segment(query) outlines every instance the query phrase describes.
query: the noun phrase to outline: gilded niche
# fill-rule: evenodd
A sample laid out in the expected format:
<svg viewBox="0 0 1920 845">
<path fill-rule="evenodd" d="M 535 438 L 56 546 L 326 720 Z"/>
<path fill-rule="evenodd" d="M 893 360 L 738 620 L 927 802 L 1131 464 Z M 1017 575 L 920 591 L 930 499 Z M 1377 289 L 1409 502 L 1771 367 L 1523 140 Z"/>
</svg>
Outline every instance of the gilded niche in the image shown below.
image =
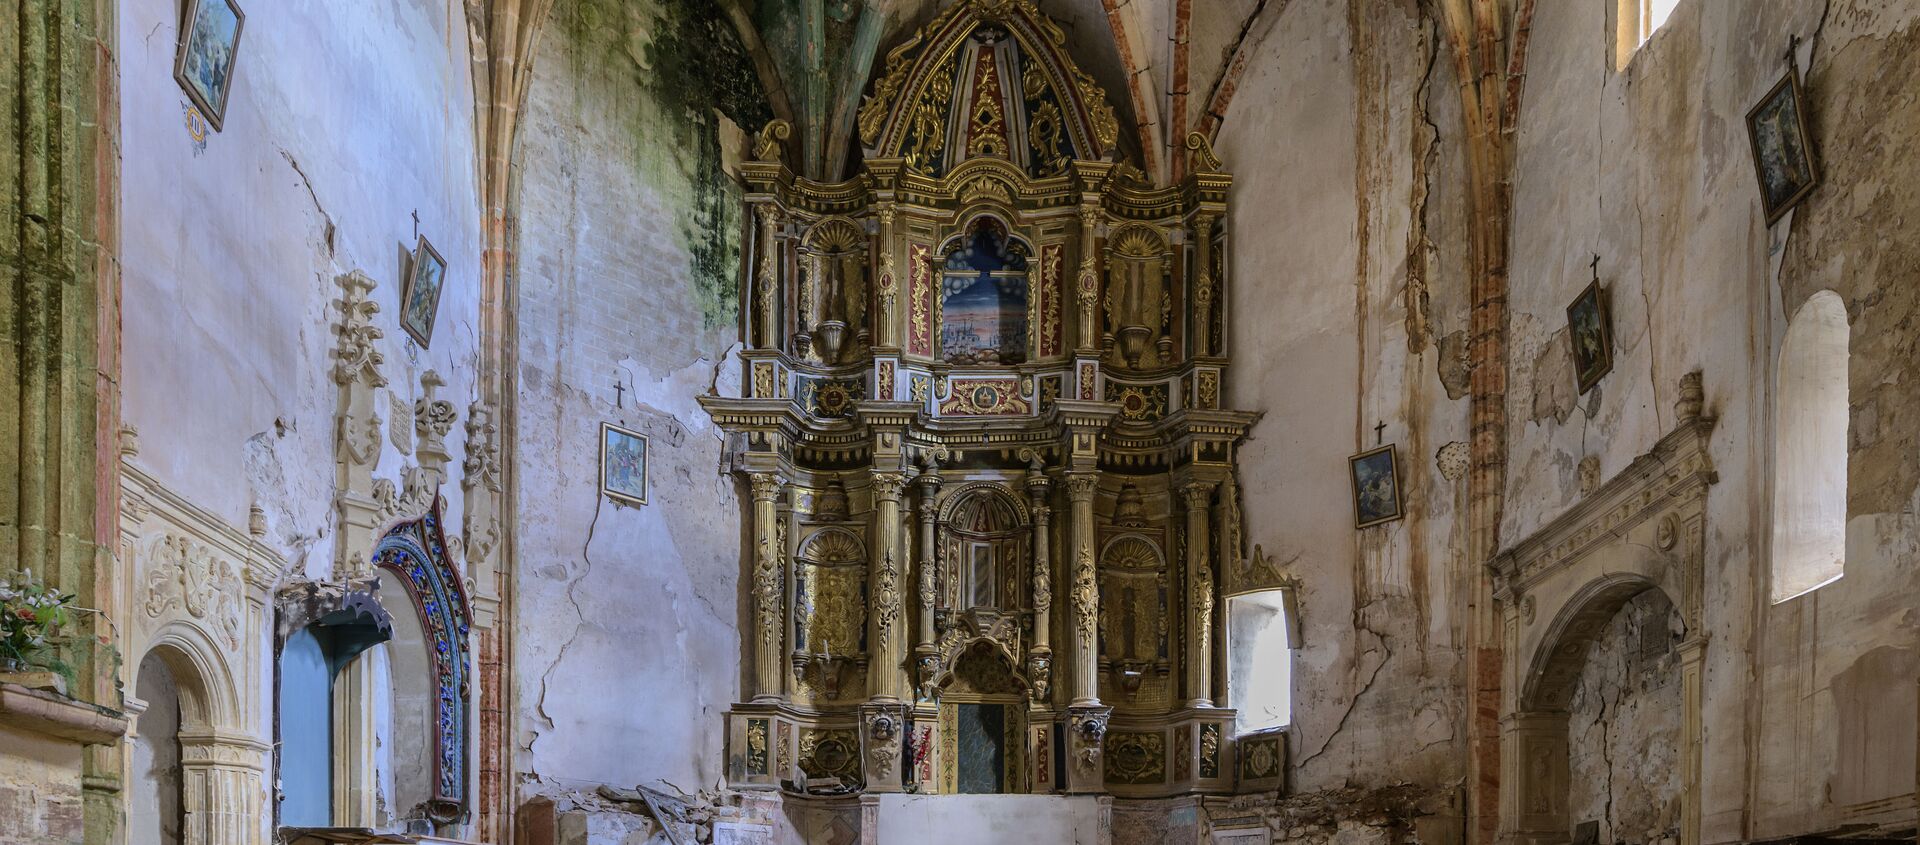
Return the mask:
<svg viewBox="0 0 1920 845">
<path fill-rule="evenodd" d="M 833 527 L 815 532 L 802 546 L 795 571 L 795 611 L 794 650 L 800 654 L 849 656 L 863 653 L 866 648 L 866 554 L 863 541 L 849 528 Z"/>
</svg>

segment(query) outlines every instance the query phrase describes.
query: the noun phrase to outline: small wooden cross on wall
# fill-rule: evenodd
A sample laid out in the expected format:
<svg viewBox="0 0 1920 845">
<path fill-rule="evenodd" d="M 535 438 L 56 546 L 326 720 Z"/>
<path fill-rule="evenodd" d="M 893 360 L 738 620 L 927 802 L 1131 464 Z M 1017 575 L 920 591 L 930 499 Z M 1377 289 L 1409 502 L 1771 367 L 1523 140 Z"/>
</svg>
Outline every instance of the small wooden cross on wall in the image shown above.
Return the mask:
<svg viewBox="0 0 1920 845">
<path fill-rule="evenodd" d="M 1376 434 L 1376 445 L 1383 443 L 1383 434 L 1387 424 L 1382 420 L 1375 426 Z"/>
<path fill-rule="evenodd" d="M 616 408 L 624 408 L 623 399 L 625 387 L 622 381 L 617 378 L 615 386 L 616 390 Z"/>
</svg>

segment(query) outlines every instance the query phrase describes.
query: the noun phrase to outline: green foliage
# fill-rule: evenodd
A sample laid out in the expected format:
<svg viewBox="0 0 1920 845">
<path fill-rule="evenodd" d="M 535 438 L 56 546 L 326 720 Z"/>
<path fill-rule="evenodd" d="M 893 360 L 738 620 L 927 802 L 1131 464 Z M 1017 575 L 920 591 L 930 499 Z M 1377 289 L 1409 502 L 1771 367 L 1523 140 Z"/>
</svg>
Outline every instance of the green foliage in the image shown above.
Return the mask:
<svg viewBox="0 0 1920 845">
<path fill-rule="evenodd" d="M 34 580 L 29 571 L 0 586 L 0 663 L 16 662 L 67 674 L 69 668 L 58 657 L 52 639 L 62 627 L 72 622 L 74 595 L 60 593 L 55 589 Z"/>
</svg>

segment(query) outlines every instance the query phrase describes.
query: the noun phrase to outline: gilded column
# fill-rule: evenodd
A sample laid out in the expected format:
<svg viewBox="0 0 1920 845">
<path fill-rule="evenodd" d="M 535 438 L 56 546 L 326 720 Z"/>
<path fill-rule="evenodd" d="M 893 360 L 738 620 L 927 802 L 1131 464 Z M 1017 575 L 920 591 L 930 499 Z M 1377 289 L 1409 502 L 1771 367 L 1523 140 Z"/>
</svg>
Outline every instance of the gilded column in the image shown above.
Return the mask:
<svg viewBox="0 0 1920 845">
<path fill-rule="evenodd" d="M 1194 265 L 1196 271 L 1194 285 L 1194 298 L 1195 306 L 1191 323 L 1193 342 L 1192 347 L 1196 356 L 1209 356 L 1214 353 L 1211 347 L 1213 318 L 1212 304 L 1215 297 L 1215 287 L 1212 269 L 1212 240 L 1213 218 L 1207 214 L 1200 214 L 1195 218 Z"/>
<path fill-rule="evenodd" d="M 779 256 L 776 232 L 781 216 L 780 210 L 769 202 L 753 206 L 759 223 L 759 234 L 757 241 L 759 260 L 755 276 L 756 345 L 762 348 L 773 348 L 778 344 L 775 329 L 775 305 L 777 289 Z"/>
<path fill-rule="evenodd" d="M 890 348 L 898 346 L 897 317 L 896 307 L 898 286 L 898 277 L 896 271 L 894 225 L 896 214 L 894 206 L 890 203 L 877 204 L 876 212 L 879 222 L 879 271 L 877 292 L 880 309 L 879 319 L 875 320 L 875 347 Z"/>
<path fill-rule="evenodd" d="M 1076 281 L 1076 290 L 1079 304 L 1078 337 L 1077 352 L 1087 354 L 1095 352 L 1099 344 L 1099 328 L 1096 322 L 1095 311 L 1098 300 L 1098 282 L 1096 268 L 1096 224 L 1101 217 L 1099 205 L 1089 204 L 1081 206 L 1080 213 L 1081 228 L 1080 247 L 1081 262 Z"/>
<path fill-rule="evenodd" d="M 781 699 L 783 686 L 782 651 L 785 627 L 784 608 L 785 602 L 782 560 L 784 553 L 779 536 L 777 504 L 783 484 L 774 473 L 752 473 L 751 480 L 753 503 L 753 528 L 756 553 L 753 588 L 756 601 L 758 635 L 754 661 L 755 701 L 777 701 Z"/>
<path fill-rule="evenodd" d="M 1033 683 L 1034 698 L 1043 705 L 1048 704 L 1052 670 L 1051 628 L 1052 574 L 1050 558 L 1050 530 L 1051 511 L 1048 501 L 1049 479 L 1036 466 L 1026 479 L 1031 505 L 1033 542 L 1032 563 L 1033 644 L 1028 659 L 1028 674 Z"/>
<path fill-rule="evenodd" d="M 1099 705 L 1097 640 L 1098 594 L 1095 563 L 1093 507 L 1097 478 L 1093 473 L 1070 475 L 1067 480 L 1071 509 L 1074 576 L 1072 599 L 1074 617 L 1073 632 L 1074 664 L 1071 693 L 1073 706 L 1095 706 Z"/>
<path fill-rule="evenodd" d="M 1214 586 L 1212 573 L 1209 513 L 1214 484 L 1210 482 L 1193 482 L 1182 487 L 1186 505 L 1186 559 L 1189 618 L 1185 667 L 1189 707 L 1212 707 L 1212 624 L 1214 605 Z"/>
<path fill-rule="evenodd" d="M 900 503 L 907 479 L 899 473 L 878 473 L 873 476 L 874 518 L 874 551 L 870 564 L 871 617 L 873 630 L 869 678 L 870 697 L 877 700 L 899 701 L 904 696 L 903 650 L 904 632 L 901 617 L 901 561 L 898 555 L 902 525 Z"/>
<path fill-rule="evenodd" d="M 937 471 L 930 470 L 919 477 L 920 494 L 919 513 L 918 594 L 919 602 L 918 641 L 915 649 L 920 698 L 931 699 L 931 685 L 937 679 L 940 669 L 935 642 L 935 612 L 937 589 L 937 560 L 935 524 L 937 513 L 937 496 L 942 480 Z"/>
</svg>

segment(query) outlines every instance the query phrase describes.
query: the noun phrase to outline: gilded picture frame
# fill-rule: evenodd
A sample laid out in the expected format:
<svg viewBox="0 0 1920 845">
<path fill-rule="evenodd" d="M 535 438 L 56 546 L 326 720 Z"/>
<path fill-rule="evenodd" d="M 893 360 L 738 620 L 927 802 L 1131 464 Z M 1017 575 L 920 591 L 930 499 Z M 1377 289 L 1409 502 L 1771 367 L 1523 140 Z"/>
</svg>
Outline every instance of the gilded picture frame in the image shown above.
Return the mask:
<svg viewBox="0 0 1920 845">
<path fill-rule="evenodd" d="M 1349 458 L 1350 477 L 1353 487 L 1353 499 L 1356 530 L 1399 520 L 1404 517 L 1402 493 L 1398 478 L 1396 444 L 1389 444 L 1356 454 Z"/>
<path fill-rule="evenodd" d="M 600 492 L 618 503 L 639 506 L 647 505 L 648 472 L 648 438 L 643 434 L 616 425 L 610 422 L 602 422 L 599 447 L 600 479 Z"/>
<path fill-rule="evenodd" d="M 1807 123 L 1804 92 L 1797 66 L 1791 68 L 1745 116 L 1753 160 L 1767 222 L 1770 227 L 1820 185 L 1821 177 Z"/>
<path fill-rule="evenodd" d="M 176 50 L 174 77 L 212 129 L 221 131 L 231 90 L 239 43 L 246 16 L 235 0 L 187 0 Z"/>
</svg>

